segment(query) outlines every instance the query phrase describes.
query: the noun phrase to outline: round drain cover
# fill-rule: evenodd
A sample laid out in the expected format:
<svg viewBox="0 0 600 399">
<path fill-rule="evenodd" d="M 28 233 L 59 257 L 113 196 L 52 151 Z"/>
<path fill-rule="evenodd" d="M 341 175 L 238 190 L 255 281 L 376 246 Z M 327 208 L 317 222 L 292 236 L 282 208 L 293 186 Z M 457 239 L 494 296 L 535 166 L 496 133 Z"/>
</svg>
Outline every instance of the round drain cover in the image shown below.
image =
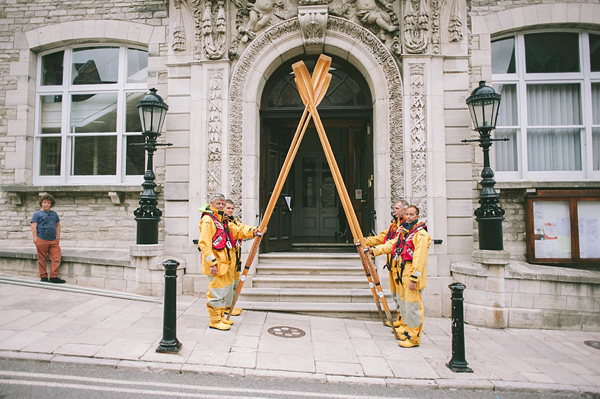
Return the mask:
<svg viewBox="0 0 600 399">
<path fill-rule="evenodd" d="M 298 338 L 303 337 L 306 333 L 302 330 L 298 328 L 294 327 L 284 326 L 278 326 L 274 327 L 268 328 L 268 332 L 273 335 L 285 338 Z"/>
<path fill-rule="evenodd" d="M 600 341 L 584 341 L 584 345 L 585 344 L 596 349 L 600 349 Z"/>
</svg>

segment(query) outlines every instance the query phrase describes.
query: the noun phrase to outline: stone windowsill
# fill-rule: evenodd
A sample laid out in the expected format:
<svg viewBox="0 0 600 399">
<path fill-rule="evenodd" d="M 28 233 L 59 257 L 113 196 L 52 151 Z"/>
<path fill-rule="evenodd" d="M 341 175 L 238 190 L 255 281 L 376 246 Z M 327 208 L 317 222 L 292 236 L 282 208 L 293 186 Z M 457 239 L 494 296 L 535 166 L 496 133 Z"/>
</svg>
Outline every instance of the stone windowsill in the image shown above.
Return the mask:
<svg viewBox="0 0 600 399">
<path fill-rule="evenodd" d="M 118 205 L 122 204 L 125 193 L 141 193 L 144 189 L 139 185 L 71 185 L 49 186 L 5 185 L 7 186 L 0 186 L 0 191 L 7 192 L 12 204 L 17 205 L 23 205 L 24 195 L 32 193 L 68 193 L 75 192 L 98 193 L 106 193 L 114 204 Z M 160 186 L 156 186 L 155 191 L 160 193 Z"/>
</svg>

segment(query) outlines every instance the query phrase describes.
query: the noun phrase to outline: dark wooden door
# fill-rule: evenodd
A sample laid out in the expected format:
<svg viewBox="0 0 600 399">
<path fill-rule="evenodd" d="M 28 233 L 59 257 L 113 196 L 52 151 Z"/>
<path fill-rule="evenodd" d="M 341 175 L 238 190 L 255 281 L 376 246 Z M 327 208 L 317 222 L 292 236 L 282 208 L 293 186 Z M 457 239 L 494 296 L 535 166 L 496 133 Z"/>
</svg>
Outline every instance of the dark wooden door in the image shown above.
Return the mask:
<svg viewBox="0 0 600 399">
<path fill-rule="evenodd" d="M 264 122 L 261 132 L 261 176 L 260 189 L 261 221 L 267 207 L 287 154 L 294 133 L 294 129 L 273 123 Z M 288 175 L 269 222 L 267 232 L 262 241 L 262 252 L 291 251 L 291 233 L 292 229 L 291 216 L 291 208 L 290 178 Z"/>
</svg>

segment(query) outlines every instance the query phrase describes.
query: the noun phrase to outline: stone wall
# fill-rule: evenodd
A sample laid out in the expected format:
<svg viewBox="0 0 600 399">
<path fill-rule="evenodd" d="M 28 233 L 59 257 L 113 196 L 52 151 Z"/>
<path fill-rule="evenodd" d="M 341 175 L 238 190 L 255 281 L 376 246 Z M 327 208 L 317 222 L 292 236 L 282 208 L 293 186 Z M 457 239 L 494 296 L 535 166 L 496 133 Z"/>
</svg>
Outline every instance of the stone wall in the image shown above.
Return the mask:
<svg viewBox="0 0 600 399">
<path fill-rule="evenodd" d="M 66 247 L 83 247 L 126 248 L 135 243 L 136 235 L 136 224 L 133 212 L 139 205 L 139 192 L 125 193 L 121 204 L 114 204 L 106 192 L 96 193 L 74 191 L 53 193 L 56 203 L 53 209 L 59 216 L 61 220 L 61 246 Z M 0 240 L 8 240 L 15 245 L 33 245 L 30 224 L 31 217 L 35 211 L 41 209 L 38 202 L 39 198 L 38 193 L 23 195 L 23 205 L 13 205 L 5 202 L 4 209 L 0 213 Z M 159 207 L 164 206 L 159 202 Z"/>
<path fill-rule="evenodd" d="M 147 46 L 149 52 L 148 87 L 157 87 L 166 102 L 166 76 L 165 58 L 168 50 L 166 32 L 169 21 L 168 4 L 162 0 L 132 1 L 28 1 L 0 1 L 0 186 L 14 185 L 27 187 L 32 185 L 34 160 L 33 141 L 38 52 L 70 45 L 90 43 L 126 43 Z M 140 196 L 130 188 L 123 196 L 121 203 L 113 204 L 107 194 L 93 193 L 81 187 L 73 187 L 71 192 L 54 193 L 57 200 L 56 210 L 62 219 L 62 245 L 128 247 L 135 239 L 135 222 L 132 215 Z M 0 239 L 18 243 L 31 242 L 29 223 L 31 215 L 38 207 L 36 190 L 21 195 L 21 201 L 11 202 L 10 197 L 13 193 L 3 190 L 0 194 Z M 155 156 L 155 171 L 158 183 L 164 182 L 166 149 L 160 149 Z M 164 237 L 164 226 L 161 225 L 161 238 Z"/>
<path fill-rule="evenodd" d="M 504 251 L 474 251 L 473 262 L 459 262 L 452 264 L 453 278 L 467 286 L 464 292 L 465 321 L 471 324 L 496 328 L 522 328 L 600 331 L 600 272 L 569 269 L 560 267 L 534 265 L 509 259 L 508 253 Z"/>
</svg>

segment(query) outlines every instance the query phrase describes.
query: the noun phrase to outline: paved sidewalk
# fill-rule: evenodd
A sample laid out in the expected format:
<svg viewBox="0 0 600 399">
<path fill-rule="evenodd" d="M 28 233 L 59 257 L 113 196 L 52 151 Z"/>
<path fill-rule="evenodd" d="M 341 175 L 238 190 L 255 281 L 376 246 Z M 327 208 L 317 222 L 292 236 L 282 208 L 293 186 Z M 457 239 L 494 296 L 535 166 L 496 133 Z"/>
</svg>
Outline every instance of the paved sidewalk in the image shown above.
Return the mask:
<svg viewBox="0 0 600 399">
<path fill-rule="evenodd" d="M 0 359 L 17 358 L 56 362 L 95 364 L 113 367 L 187 372 L 218 373 L 248 377 L 258 376 L 336 382 L 347 382 L 430 388 L 569 392 L 600 395 L 600 350 L 585 345 L 584 341 L 600 341 L 600 332 L 509 329 L 501 330 L 465 326 L 466 358 L 474 374 L 453 373 L 444 365 L 451 359 L 451 319 L 426 318 L 422 344 L 419 348 L 405 349 L 399 347 L 390 331 L 379 322 L 248 311 L 237 317 L 231 331 L 223 332 L 207 328 L 208 320 L 204 299 L 190 296 L 178 296 L 177 338 L 184 344 L 179 354 L 157 354 L 155 350 L 162 337 L 163 309 L 162 304 L 57 290 L 46 284 L 51 289 L 0 283 Z M 284 338 L 270 334 L 268 329 L 279 326 L 294 327 L 307 333 L 299 338 Z"/>
</svg>

